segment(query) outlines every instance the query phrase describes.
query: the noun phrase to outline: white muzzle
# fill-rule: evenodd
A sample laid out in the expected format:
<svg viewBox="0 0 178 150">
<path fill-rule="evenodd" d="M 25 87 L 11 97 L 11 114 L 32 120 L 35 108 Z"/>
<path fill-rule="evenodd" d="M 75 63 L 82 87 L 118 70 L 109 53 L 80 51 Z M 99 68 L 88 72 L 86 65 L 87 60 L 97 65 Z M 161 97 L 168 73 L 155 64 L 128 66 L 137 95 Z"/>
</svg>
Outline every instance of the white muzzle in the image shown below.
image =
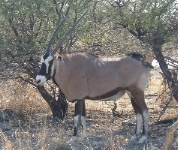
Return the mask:
<svg viewBox="0 0 178 150">
<path fill-rule="evenodd" d="M 46 77 L 41 75 L 37 75 L 36 77 L 36 81 L 38 85 L 42 85 L 47 81 Z"/>
</svg>

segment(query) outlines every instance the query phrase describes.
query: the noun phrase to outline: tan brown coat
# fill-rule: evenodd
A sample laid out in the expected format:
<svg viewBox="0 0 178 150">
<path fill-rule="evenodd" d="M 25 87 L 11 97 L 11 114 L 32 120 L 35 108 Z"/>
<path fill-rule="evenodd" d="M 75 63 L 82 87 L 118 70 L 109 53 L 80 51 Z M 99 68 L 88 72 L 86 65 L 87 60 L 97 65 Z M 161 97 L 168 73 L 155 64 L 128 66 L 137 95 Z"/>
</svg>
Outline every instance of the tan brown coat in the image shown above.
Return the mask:
<svg viewBox="0 0 178 150">
<path fill-rule="evenodd" d="M 62 59 L 55 59 L 54 64 L 54 68 L 56 68 L 54 79 L 69 101 L 73 101 L 77 99 L 79 100 L 86 98 L 96 99 L 114 90 L 119 89 L 128 90 L 130 86 L 135 86 L 143 90 L 145 89 L 147 83 L 147 79 L 149 75 L 150 68 L 143 65 L 141 61 L 136 60 L 129 56 L 125 56 L 118 58 L 114 57 L 110 58 L 104 57 L 106 58 L 100 57 L 102 58 L 86 53 L 73 53 L 62 56 Z"/>
</svg>

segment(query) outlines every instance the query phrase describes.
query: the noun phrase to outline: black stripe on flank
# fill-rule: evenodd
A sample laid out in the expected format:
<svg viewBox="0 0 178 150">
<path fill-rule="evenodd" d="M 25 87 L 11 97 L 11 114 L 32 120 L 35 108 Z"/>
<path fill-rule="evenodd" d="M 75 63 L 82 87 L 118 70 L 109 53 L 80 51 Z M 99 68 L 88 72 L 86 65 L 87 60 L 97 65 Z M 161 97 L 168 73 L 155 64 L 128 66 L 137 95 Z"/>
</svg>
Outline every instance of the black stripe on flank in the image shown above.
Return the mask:
<svg viewBox="0 0 178 150">
<path fill-rule="evenodd" d="M 117 88 L 116 88 L 113 90 L 106 93 L 105 94 L 94 97 L 90 97 L 90 96 L 85 97 L 85 99 L 96 100 L 98 100 L 108 98 L 115 95 L 119 92 L 127 89 L 120 87 Z"/>
</svg>

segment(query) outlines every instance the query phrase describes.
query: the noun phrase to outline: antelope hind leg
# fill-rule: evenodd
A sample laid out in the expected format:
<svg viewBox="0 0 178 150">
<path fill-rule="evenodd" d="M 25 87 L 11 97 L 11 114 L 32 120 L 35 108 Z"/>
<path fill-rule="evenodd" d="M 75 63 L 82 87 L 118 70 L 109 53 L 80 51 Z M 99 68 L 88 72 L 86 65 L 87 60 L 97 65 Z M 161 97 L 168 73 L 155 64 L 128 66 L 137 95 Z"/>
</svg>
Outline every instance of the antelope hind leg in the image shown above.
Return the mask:
<svg viewBox="0 0 178 150">
<path fill-rule="evenodd" d="M 144 91 L 143 91 L 140 89 L 135 89 L 133 90 L 132 88 L 131 93 L 131 101 L 135 111 L 137 115 L 137 121 L 135 134 L 132 138 L 133 140 L 137 139 L 137 138 L 141 133 L 141 127 L 143 122 L 143 132 L 141 137 L 138 142 L 139 143 L 143 143 L 147 138 L 148 126 L 149 116 L 149 112 L 144 99 Z"/>
<path fill-rule="evenodd" d="M 149 114 L 149 113 L 148 109 L 145 109 L 142 114 L 143 118 L 143 134 L 141 138 L 139 139 L 138 143 L 144 143 L 144 142 L 147 138 L 148 128 Z"/>
<path fill-rule="evenodd" d="M 139 108 L 137 105 L 137 103 L 136 103 L 134 98 L 130 95 L 132 105 L 136 114 L 136 121 L 135 134 L 132 136 L 131 141 L 133 141 L 137 140 L 137 139 L 141 134 L 141 129 L 143 121 L 143 120 L 140 109 Z"/>
</svg>

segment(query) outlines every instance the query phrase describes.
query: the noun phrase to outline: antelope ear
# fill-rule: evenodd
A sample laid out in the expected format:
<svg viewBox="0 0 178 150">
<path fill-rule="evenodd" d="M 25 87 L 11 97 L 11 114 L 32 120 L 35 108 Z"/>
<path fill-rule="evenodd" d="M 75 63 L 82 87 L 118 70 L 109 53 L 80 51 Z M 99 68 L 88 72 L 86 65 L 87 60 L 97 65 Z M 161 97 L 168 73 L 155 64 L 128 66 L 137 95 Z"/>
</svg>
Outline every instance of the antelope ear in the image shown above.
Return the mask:
<svg viewBox="0 0 178 150">
<path fill-rule="evenodd" d="M 57 58 L 58 60 L 63 61 L 63 57 L 60 55 L 58 55 Z"/>
</svg>

